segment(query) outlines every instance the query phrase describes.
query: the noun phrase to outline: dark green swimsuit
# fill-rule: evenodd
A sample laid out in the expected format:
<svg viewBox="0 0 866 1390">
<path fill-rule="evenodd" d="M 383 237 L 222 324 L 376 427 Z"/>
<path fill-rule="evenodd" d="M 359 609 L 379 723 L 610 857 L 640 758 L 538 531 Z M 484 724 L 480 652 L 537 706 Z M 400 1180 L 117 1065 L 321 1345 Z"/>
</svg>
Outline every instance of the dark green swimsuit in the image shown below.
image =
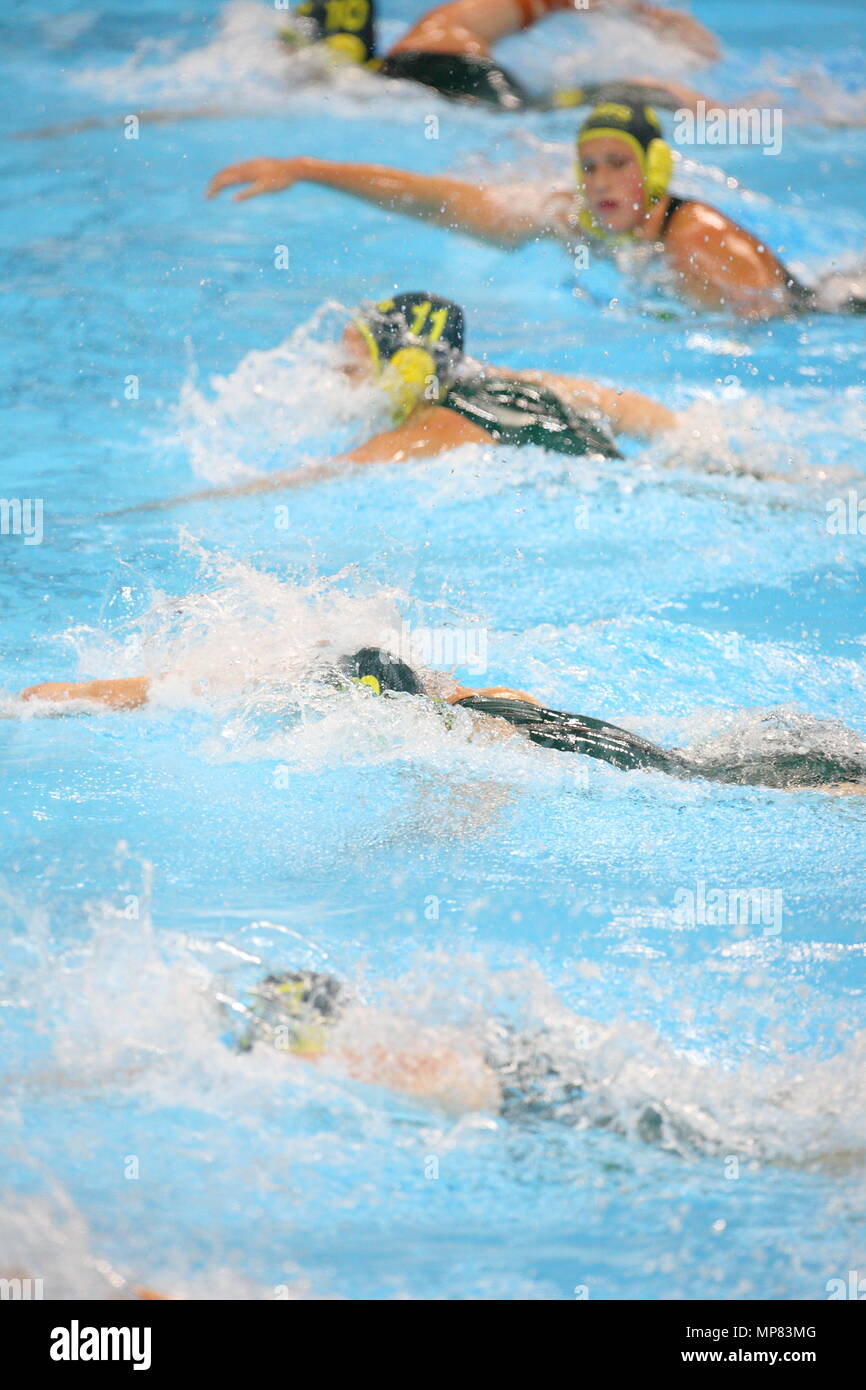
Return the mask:
<svg viewBox="0 0 866 1390">
<path fill-rule="evenodd" d="M 610 458 L 622 457 L 609 433 L 603 428 L 567 405 L 552 391 L 516 378 L 478 376 L 451 386 L 442 404 L 489 432 L 496 442 L 522 446 L 535 445 L 551 451 L 572 456 L 594 453 Z"/>
<path fill-rule="evenodd" d="M 603 760 L 624 771 L 637 770 L 654 771 L 680 778 L 700 778 L 733 785 L 789 789 L 863 782 L 865 769 L 862 756 L 827 753 L 815 748 L 789 752 L 757 752 L 738 761 L 711 755 L 695 756 L 660 747 L 628 731 L 593 718 L 539 707 L 518 699 L 480 696 L 469 696 L 455 703 L 471 710 L 509 722 L 534 743 L 560 751 L 577 753 Z"/>
<path fill-rule="evenodd" d="M 506 720 L 532 741 L 542 746 L 568 752 L 578 753 L 605 761 L 622 770 L 653 770 L 680 777 L 693 775 L 694 769 L 688 760 L 674 750 L 667 750 L 625 730 L 588 716 L 574 715 L 534 705 L 522 700 L 477 695 L 467 697 L 457 702 L 461 706 L 489 716 Z"/>
<path fill-rule="evenodd" d="M 513 111 L 534 110 L 543 111 L 597 104 L 608 101 L 651 103 L 664 108 L 675 109 L 679 104 L 665 88 L 645 88 L 618 81 L 587 83 L 581 87 L 557 91 L 546 97 L 536 97 L 511 73 L 492 60 L 480 56 L 405 50 L 383 59 L 378 69 L 380 74 L 387 77 L 414 81 L 432 88 L 448 98 L 478 103 Z"/>
<path fill-rule="evenodd" d="M 486 58 L 466 55 L 405 50 L 383 59 L 377 71 L 384 77 L 414 81 L 434 89 L 446 97 L 493 106 L 505 110 L 522 110 L 533 107 L 536 103 L 519 81 L 497 64 Z"/>
<path fill-rule="evenodd" d="M 665 90 L 634 87 L 622 82 L 594 83 L 554 94 L 548 98 L 536 98 L 511 73 L 489 58 L 469 54 L 403 50 L 377 61 L 375 54 L 375 8 L 371 0 L 349 0 L 338 6 L 331 0 L 304 0 L 293 13 L 309 22 L 321 42 L 345 39 L 352 41 L 363 64 L 385 77 L 413 81 L 431 88 L 448 98 L 512 111 L 557 109 L 565 106 L 594 105 L 601 101 L 652 101 L 654 105 L 673 106 L 672 99 Z"/>
</svg>

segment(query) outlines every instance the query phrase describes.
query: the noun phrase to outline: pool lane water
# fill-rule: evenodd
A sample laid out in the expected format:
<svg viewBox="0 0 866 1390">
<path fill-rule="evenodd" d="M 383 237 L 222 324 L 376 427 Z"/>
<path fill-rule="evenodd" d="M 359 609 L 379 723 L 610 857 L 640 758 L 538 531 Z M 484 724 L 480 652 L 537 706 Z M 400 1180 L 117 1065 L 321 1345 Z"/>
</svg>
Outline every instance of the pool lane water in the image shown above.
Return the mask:
<svg viewBox="0 0 866 1390">
<path fill-rule="evenodd" d="M 502 118 L 349 78 L 324 91 L 273 54 L 267 6 L 150 5 L 19 6 L 5 18 L 0 280 L 4 283 L 1 495 L 44 500 L 42 544 L 2 535 L 2 985 L 2 1263 L 45 1278 L 46 1296 L 106 1294 L 100 1260 L 131 1281 L 194 1296 L 328 1298 L 821 1298 L 864 1257 L 863 799 L 630 775 L 518 743 L 484 743 L 426 710 L 316 693 L 304 675 L 324 640 L 336 651 L 407 633 L 422 654 L 446 633 L 462 679 L 514 685 L 681 747 L 864 746 L 863 356 L 862 324 L 828 316 L 757 326 L 692 311 L 600 264 L 577 273 L 555 246 L 506 254 L 311 187 L 241 205 L 201 197 L 220 165 L 266 152 L 371 158 L 424 170 L 495 168 L 499 177 L 569 170 L 572 115 Z M 581 464 L 492 446 L 296 493 L 110 519 L 100 512 L 333 454 L 373 428 L 370 398 L 340 390 L 332 372 L 338 304 L 423 285 L 466 304 L 469 351 L 507 365 L 542 365 L 643 390 L 686 412 L 682 429 L 650 446 L 627 442 L 624 461 Z M 859 6 L 766 3 L 736 14 L 717 2 L 696 7 L 726 44 L 718 69 L 697 71 L 618 21 L 562 17 L 502 47 L 503 58 L 536 81 L 660 63 L 725 101 L 768 89 L 780 93 L 786 124 L 778 157 L 741 147 L 685 149 L 678 179 L 758 231 L 807 277 L 862 261 L 866 219 L 858 90 L 866 36 Z M 455 1114 L 261 1050 L 237 1056 L 218 996 L 243 1001 L 264 972 L 297 966 L 331 970 L 394 1023 L 401 1045 L 422 1029 L 453 1028 L 477 1051 L 495 1018 L 547 1036 L 560 1077 L 586 1090 L 569 1113 Z M 14 692 L 39 679 L 175 672 L 146 712 L 79 719 L 22 718 Z M 148 126 L 126 140 L 122 117 L 150 106 L 190 107 L 231 104 L 233 116 Z M 675 1142 L 652 1144 L 640 1119 L 649 1101 L 665 1111 Z M 99 116 L 114 124 L 31 141 L 16 134 Z M 386 35 L 400 32 L 398 6 L 384 5 Z M 740 922 L 733 893 L 761 905 Z"/>
</svg>

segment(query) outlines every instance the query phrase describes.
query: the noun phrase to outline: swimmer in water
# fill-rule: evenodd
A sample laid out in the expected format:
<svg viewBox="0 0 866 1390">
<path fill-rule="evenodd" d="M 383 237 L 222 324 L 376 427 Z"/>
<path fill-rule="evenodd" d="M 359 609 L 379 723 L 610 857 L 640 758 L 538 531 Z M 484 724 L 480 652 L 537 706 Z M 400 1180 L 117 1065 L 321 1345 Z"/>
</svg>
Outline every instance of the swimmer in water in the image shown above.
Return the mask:
<svg viewBox="0 0 866 1390">
<path fill-rule="evenodd" d="M 588 0 L 584 5 L 572 0 L 457 0 L 428 12 L 381 59 L 375 55 L 375 0 L 308 0 L 297 7 L 279 36 L 289 50 L 322 46 L 339 62 L 352 64 L 387 78 L 414 81 L 452 99 L 505 111 L 544 110 L 591 105 L 601 100 L 650 101 L 663 108 L 697 110 L 699 101 L 713 102 L 683 84 L 647 76 L 588 82 L 575 88 L 559 89 L 543 99 L 531 95 L 519 80 L 491 59 L 491 45 L 561 9 L 603 9 L 606 0 Z M 607 8 L 616 8 L 663 35 L 673 38 L 704 60 L 720 56 L 714 37 L 688 14 L 631 0 L 622 0 L 615 6 L 609 1 Z M 244 112 L 211 104 L 190 109 L 166 108 L 136 112 L 140 124 L 172 124 L 179 121 L 228 118 Z M 92 117 L 73 123 L 17 132 L 13 139 L 47 138 L 118 126 L 124 117 Z"/>
<path fill-rule="evenodd" d="M 391 402 L 392 427 L 336 459 L 281 472 L 237 486 L 204 490 L 181 498 L 134 505 L 109 515 L 168 508 L 192 502 L 223 499 L 324 482 L 361 466 L 398 463 L 435 456 L 465 444 L 502 444 L 539 447 L 572 457 L 593 454 L 611 458 L 621 457 L 610 429 L 649 438 L 675 426 L 678 416 L 661 404 L 645 396 L 554 373 L 483 367 L 464 354 L 464 313 L 456 304 L 425 292 L 411 292 L 359 307 L 342 335 L 343 371 L 351 380 L 374 380 Z"/>
<path fill-rule="evenodd" d="M 640 99 L 673 109 L 694 108 L 701 95 L 683 86 L 649 77 L 590 83 L 578 88 L 555 91 L 548 99 L 534 99 L 520 81 L 493 60 L 492 46 L 557 11 L 606 7 L 597 0 L 579 6 L 574 0 L 457 0 L 426 13 L 381 59 L 376 56 L 374 0 L 353 0 L 335 5 L 332 0 L 306 0 L 294 10 L 294 23 L 280 32 L 282 40 L 292 48 L 312 42 L 323 44 L 341 60 L 355 63 L 388 78 L 413 81 L 432 88 L 444 96 L 510 111 L 589 105 L 601 99 Z M 660 32 L 672 36 L 704 58 L 718 58 L 718 47 L 709 32 L 688 14 L 625 0 L 615 8 Z"/>
<path fill-rule="evenodd" d="M 823 304 L 820 284 L 814 291 L 802 286 L 762 242 L 715 208 L 696 199 L 675 197 L 669 190 L 674 161 L 653 108 L 624 102 L 605 102 L 594 108 L 580 128 L 577 142 L 576 191 L 555 190 L 544 200 L 529 186 L 513 188 L 478 186 L 444 175 L 427 175 L 375 165 L 326 161 L 303 156 L 286 159 L 260 159 L 227 167 L 216 175 L 207 190 L 210 198 L 232 185 L 249 184 L 236 200 L 281 190 L 302 182 L 321 184 L 359 197 L 380 207 L 465 232 L 509 250 L 547 237 L 558 241 L 574 254 L 580 244 L 604 251 L 631 242 L 657 251 L 670 269 L 676 288 L 692 304 L 713 309 L 729 309 L 742 318 L 763 319 L 813 310 L 858 313 L 866 311 L 866 301 L 853 296 L 841 303 Z"/>
<path fill-rule="evenodd" d="M 285 1059 L 433 1104 L 452 1114 L 482 1111 L 516 1124 L 546 1121 L 604 1129 L 678 1153 L 713 1152 L 720 1141 L 718 1118 L 690 1097 L 680 1101 L 670 1094 L 670 1078 L 655 1057 L 643 1063 L 630 1052 L 621 1056 L 621 1028 L 577 1015 L 553 1000 L 544 1018 L 516 1027 L 510 1016 L 478 1016 L 473 1027 L 423 1024 L 405 1009 L 393 1013 L 369 1006 L 333 974 L 303 969 L 271 973 L 254 988 L 250 1004 L 220 993 L 218 999 L 232 1019 L 231 1035 L 242 1054 L 269 1047 Z"/>
<path fill-rule="evenodd" d="M 450 725 L 453 718 L 449 706 L 469 710 L 478 729 L 504 735 L 519 734 L 544 748 L 587 756 L 607 763 L 622 771 L 658 772 L 680 779 L 700 778 L 721 783 L 782 789 L 811 788 L 858 792 L 866 785 L 866 755 L 836 753 L 804 746 L 779 750 L 777 739 L 771 736 L 766 752 L 749 753 L 741 758 L 696 757 L 683 750 L 665 748 L 603 720 L 546 708 L 529 693 L 505 687 L 470 688 L 431 672 L 425 678 L 406 663 L 379 648 L 369 646 L 320 673 L 328 685 L 363 687 L 374 695 L 393 698 L 424 697 L 433 701 Z M 82 701 L 115 709 L 131 709 L 147 704 L 153 682 L 147 676 L 80 682 L 48 682 L 21 691 L 21 700 L 44 700 L 59 703 Z"/>
<path fill-rule="evenodd" d="M 326 1062 L 351 1078 L 434 1103 L 453 1114 L 480 1110 L 516 1116 L 520 1099 L 526 1105 L 532 1096 L 531 1071 L 542 1074 L 552 1066 L 532 1045 L 532 1040 L 519 1038 L 514 1030 L 492 1024 L 488 1041 L 468 1041 L 464 1031 L 445 1026 L 422 1028 L 399 1017 L 380 1013 L 364 1006 L 336 977 L 307 969 L 270 974 L 254 989 L 251 1007 L 221 995 L 219 999 L 246 1023 L 236 1042 L 240 1051 L 247 1052 L 266 1044 L 279 1052 L 312 1064 Z M 572 1084 L 566 1087 L 571 1100 L 578 1098 L 580 1087 Z M 515 1058 L 524 1052 L 522 1076 Z"/>
</svg>

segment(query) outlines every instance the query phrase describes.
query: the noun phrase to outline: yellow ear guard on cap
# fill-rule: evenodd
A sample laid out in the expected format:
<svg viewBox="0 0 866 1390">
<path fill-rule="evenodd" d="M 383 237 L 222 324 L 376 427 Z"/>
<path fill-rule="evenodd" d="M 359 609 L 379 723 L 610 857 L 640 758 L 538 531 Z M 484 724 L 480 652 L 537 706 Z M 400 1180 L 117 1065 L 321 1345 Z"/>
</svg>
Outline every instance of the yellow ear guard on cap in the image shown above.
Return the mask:
<svg viewBox="0 0 866 1390">
<path fill-rule="evenodd" d="M 368 686 L 377 695 L 381 695 L 381 686 L 379 681 L 375 675 L 369 674 L 362 677 L 355 677 L 351 678 L 353 684 Z"/>
<path fill-rule="evenodd" d="M 420 346 L 408 346 L 397 350 L 383 365 L 379 344 L 369 325 L 359 318 L 354 318 L 353 323 L 365 340 L 382 387 L 392 401 L 394 424 L 400 424 L 406 420 L 425 393 L 430 393 L 439 379 L 433 355 Z M 445 388 L 441 388 L 429 396 L 430 401 L 440 400 Z"/>
<path fill-rule="evenodd" d="M 367 51 L 363 40 L 356 35 L 345 33 L 339 33 L 328 36 L 324 41 L 327 48 L 341 60 L 359 65 L 363 65 L 367 60 Z"/>
<path fill-rule="evenodd" d="M 296 1025 L 276 1024 L 274 1031 L 276 1044 L 297 1055 L 306 1056 L 316 1055 L 324 1051 L 327 1039 L 327 1029 L 320 1022 L 306 1021 Z M 276 991 L 285 1009 L 286 1014 L 290 1016 L 303 1016 L 307 987 L 302 981 L 297 980 L 278 985 Z"/>
<path fill-rule="evenodd" d="M 409 346 L 398 350 L 390 359 L 382 372 L 381 385 L 392 400 L 394 421 L 398 424 L 406 420 L 418 403 L 427 394 L 430 401 L 440 399 L 442 391 L 438 384 L 436 365 L 431 354 L 421 347 Z"/>
<path fill-rule="evenodd" d="M 463 353 L 464 315 L 459 306 L 438 296 L 422 292 L 405 292 L 375 304 L 363 306 L 353 315 L 353 323 L 367 345 L 380 385 L 392 399 L 394 423 L 401 424 L 421 401 L 435 403 L 443 399 Z"/>
</svg>

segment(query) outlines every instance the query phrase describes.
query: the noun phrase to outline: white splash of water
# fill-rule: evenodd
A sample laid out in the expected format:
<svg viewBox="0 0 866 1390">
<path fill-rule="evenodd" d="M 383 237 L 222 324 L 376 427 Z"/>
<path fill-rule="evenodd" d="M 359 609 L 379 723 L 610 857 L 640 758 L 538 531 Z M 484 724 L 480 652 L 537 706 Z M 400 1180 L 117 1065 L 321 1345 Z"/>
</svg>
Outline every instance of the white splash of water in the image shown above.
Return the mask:
<svg viewBox="0 0 866 1390">
<path fill-rule="evenodd" d="M 319 458 L 331 456 L 388 425 L 387 401 L 374 383 L 355 385 L 340 370 L 339 350 L 333 340 L 348 320 L 349 310 L 330 300 L 305 324 L 298 327 L 277 347 L 249 352 L 229 375 L 212 377 L 205 392 L 193 371 L 183 386 L 176 414 L 177 435 L 187 448 L 194 475 L 218 486 L 272 470 L 283 469 L 314 454 Z"/>
</svg>

